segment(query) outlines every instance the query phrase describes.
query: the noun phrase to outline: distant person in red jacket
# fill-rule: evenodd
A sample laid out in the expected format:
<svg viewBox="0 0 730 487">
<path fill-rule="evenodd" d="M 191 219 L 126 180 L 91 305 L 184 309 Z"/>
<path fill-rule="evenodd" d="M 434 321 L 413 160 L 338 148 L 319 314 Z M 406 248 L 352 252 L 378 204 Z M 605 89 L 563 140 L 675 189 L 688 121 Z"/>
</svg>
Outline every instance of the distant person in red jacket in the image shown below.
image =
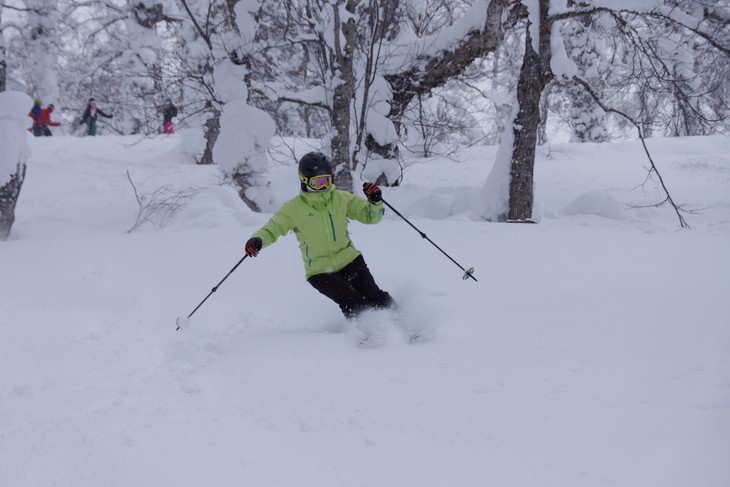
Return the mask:
<svg viewBox="0 0 730 487">
<path fill-rule="evenodd" d="M 38 125 L 41 127 L 40 132 L 42 133 L 35 135 L 49 136 L 53 135 L 49 128 L 50 125 L 55 127 L 60 126 L 60 123 L 54 122 L 51 119 L 51 114 L 54 109 L 54 104 L 49 104 L 47 108 L 41 110 L 39 114 L 38 121 Z"/>
</svg>

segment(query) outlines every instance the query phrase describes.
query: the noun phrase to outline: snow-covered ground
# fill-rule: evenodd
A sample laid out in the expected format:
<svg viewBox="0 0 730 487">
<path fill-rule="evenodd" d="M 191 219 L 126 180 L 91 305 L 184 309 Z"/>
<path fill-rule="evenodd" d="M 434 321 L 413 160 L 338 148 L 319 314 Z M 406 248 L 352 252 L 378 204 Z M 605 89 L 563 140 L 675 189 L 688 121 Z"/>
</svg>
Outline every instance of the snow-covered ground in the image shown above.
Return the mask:
<svg viewBox="0 0 730 487">
<path fill-rule="evenodd" d="M 475 266 L 478 282 L 461 280 L 462 271 L 391 212 L 378 226 L 351 223 L 351 234 L 381 286 L 390 291 L 406 311 L 405 326 L 426 328 L 428 340 L 410 345 L 385 315 L 367 318 L 386 335 L 381 347 L 362 349 L 334 306 L 306 283 L 294 236 L 286 236 L 255 259 L 247 259 L 194 315 L 189 329 L 175 331 L 175 318 L 187 315 L 241 258 L 245 241 L 281 203 L 299 191 L 294 164 L 271 164 L 271 206 L 264 215 L 250 212 L 213 167 L 195 166 L 182 154 L 179 136 L 139 140 L 131 137 L 29 139 L 33 152 L 10 240 L 0 243 L 0 483 L 3 487 L 292 486 L 727 487 L 730 477 L 730 137 L 654 139 L 649 144 L 675 201 L 702 212 L 686 216 L 692 230 L 681 229 L 671 208 L 626 208 L 662 200 L 653 181 L 644 184 L 646 160 L 639 142 L 542 147 L 536 169 L 540 225 L 474 221 L 470 204 L 488 175 L 496 148 L 471 148 L 458 161 L 433 159 L 409 166 L 402 187 L 384 190 L 386 199 L 464 267 Z M 139 209 L 126 171 L 142 196 L 169 184 L 173 192 L 194 187 L 197 195 L 159 232 L 149 224 L 130 234 Z"/>
</svg>

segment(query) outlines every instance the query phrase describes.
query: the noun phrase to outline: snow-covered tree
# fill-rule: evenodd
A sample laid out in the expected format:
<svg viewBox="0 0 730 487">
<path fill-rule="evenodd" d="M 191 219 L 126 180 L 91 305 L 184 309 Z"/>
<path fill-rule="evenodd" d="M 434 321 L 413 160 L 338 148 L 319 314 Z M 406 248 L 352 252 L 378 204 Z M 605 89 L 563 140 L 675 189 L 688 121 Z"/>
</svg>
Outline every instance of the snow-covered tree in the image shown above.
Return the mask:
<svg viewBox="0 0 730 487">
<path fill-rule="evenodd" d="M 500 26 L 501 9 L 509 0 L 497 0 L 487 20 L 490 1 L 478 1 L 472 8 L 478 15 L 460 15 L 469 6 L 464 2 L 428 2 L 433 10 L 419 8 L 416 1 L 375 0 L 364 2 L 302 0 L 298 2 L 272 3 L 267 6 L 268 17 L 279 20 L 284 9 L 287 21 L 271 22 L 277 28 L 267 34 L 266 59 L 282 59 L 272 52 L 287 52 L 288 59 L 277 72 L 278 77 L 256 91 L 282 103 L 298 103 L 327 113 L 330 130 L 325 146 L 335 160 L 337 185 L 351 190 L 351 173 L 359 173 L 382 184 L 397 184 L 401 171 L 397 163 L 399 137 L 405 111 L 418 94 L 425 95 L 440 86 L 498 45 L 499 34 L 487 36 L 493 26 Z M 254 69 L 254 85 L 258 81 L 255 76 L 264 70 L 266 80 L 274 69 Z M 443 25 L 449 28 L 447 33 L 438 31 Z"/>
<path fill-rule="evenodd" d="M 29 91 L 36 97 L 40 97 L 45 103 L 58 103 L 60 94 L 57 70 L 58 66 L 58 50 L 59 40 L 56 34 L 56 27 L 59 21 L 59 14 L 56 0 L 25 0 L 27 15 L 27 35 L 29 55 L 28 78 Z"/>
<path fill-rule="evenodd" d="M 506 157 L 507 171 L 500 162 L 485 183 L 482 215 L 489 219 L 531 220 L 535 144 L 546 141 L 545 125 L 551 120 L 570 128 L 572 141 L 602 141 L 617 134 L 625 136 L 636 121 L 642 128 L 642 134 L 691 135 L 730 131 L 728 96 L 730 37 L 726 1 L 709 4 L 700 0 L 640 0 L 618 3 L 614 0 L 304 0 L 271 3 L 261 0 L 154 0 L 97 3 L 79 0 L 9 0 L 14 9 L 11 34 L 7 29 L 9 76 L 32 90 L 32 55 L 29 24 L 44 24 L 32 16 L 55 8 L 60 14 L 50 34 L 58 39 L 55 53 L 49 49 L 66 107 L 79 113 L 91 95 L 116 114 L 112 128 L 121 133 L 158 133 L 158 107 L 167 95 L 184 108 L 187 140 L 200 141 L 199 163 L 218 163 L 226 176 L 237 183 L 242 199 L 254 210 L 267 205 L 265 150 L 273 132 L 320 138 L 320 148 L 334 157 L 337 185 L 351 191 L 356 177 L 396 186 L 401 181 L 406 153 L 429 154 L 436 148 L 444 153 L 482 138 L 492 141 L 507 125 L 512 135 L 504 136 L 500 155 Z M 608 106 L 629 116 L 632 121 L 605 113 Z M 500 184 L 510 190 L 496 190 L 494 174 L 501 174 Z"/>
<path fill-rule="evenodd" d="M 524 7 L 519 13 L 524 20 L 524 55 L 516 95 L 516 105 L 511 132 L 503 138 L 494 173 L 505 175 L 505 164 L 509 163 L 509 177 L 500 179 L 509 188 L 507 205 L 504 201 L 484 204 L 489 213 L 484 217 L 517 221 L 532 221 L 534 182 L 534 157 L 540 117 L 540 98 L 548 84 L 555 79 L 572 80 L 580 84 L 605 111 L 612 100 L 601 100 L 599 93 L 591 87 L 596 71 L 595 66 L 580 66 L 566 53 L 556 25 L 566 20 L 587 17 L 605 17 L 615 24 L 615 31 L 623 37 L 623 45 L 632 48 L 617 54 L 613 59 L 625 58 L 624 65 L 631 68 L 629 80 L 639 79 L 669 85 L 679 92 L 685 108 L 697 115 L 701 112 L 687 85 L 693 78 L 672 68 L 678 56 L 683 57 L 671 33 L 676 29 L 689 33 L 713 47 L 717 52 L 727 56 L 730 51 L 722 41 L 705 27 L 706 10 L 679 11 L 674 4 L 666 5 L 660 0 L 643 0 L 630 9 L 614 9 L 608 0 L 596 0 L 590 3 L 568 4 L 563 7 L 551 4 L 550 0 L 522 0 Z M 494 175 L 490 175 L 484 190 L 490 192 L 492 199 L 504 197 L 505 191 L 495 191 Z M 632 116 L 620 110 L 612 109 L 616 113 L 621 113 L 634 124 L 640 124 L 642 113 Z"/>
<path fill-rule="evenodd" d="M 605 81 L 612 65 L 602 54 L 611 51 L 607 45 L 609 35 L 601 29 L 601 23 L 589 15 L 565 20 L 563 24 L 556 27 L 561 32 L 553 49 L 570 51 L 570 59 L 585 72 L 590 75 L 591 83 L 595 91 L 603 93 L 605 89 Z M 573 83 L 557 86 L 557 91 L 561 91 L 565 102 L 561 107 L 567 116 L 566 121 L 570 129 L 570 142 L 604 142 L 608 140 L 607 115 L 581 87 Z"/>
<path fill-rule="evenodd" d="M 0 153 L 0 240 L 4 240 L 8 237 L 15 219 L 15 208 L 25 177 L 27 160 L 30 155 L 30 148 L 26 142 L 28 121 L 27 113 L 28 107 L 32 105 L 32 100 L 27 94 L 11 91 L 2 91 L 0 95 L 0 145 L 2 149 Z"/>
<path fill-rule="evenodd" d="M 261 176 L 267 166 L 266 151 L 275 132 L 275 124 L 268 114 L 249 104 L 249 90 L 247 86 L 260 0 L 232 0 L 224 4 L 197 0 L 179 0 L 192 24 L 192 32 L 186 43 L 188 49 L 195 49 L 200 63 L 198 71 L 199 81 L 209 92 L 201 118 L 205 127 L 206 148 L 203 162 L 216 162 L 220 167 L 222 172 L 236 183 L 242 200 L 252 209 L 259 210 L 269 199 L 266 183 Z"/>
<path fill-rule="evenodd" d="M 472 3 L 471 7 L 452 24 L 428 35 L 419 37 L 414 29 L 404 29 L 394 42 L 396 50 L 385 69 L 385 78 L 389 84 L 392 95 L 388 117 L 400 131 L 400 126 L 409 107 L 419 96 L 429 95 L 433 90 L 460 76 L 476 61 L 494 52 L 501 44 L 504 37 L 504 18 L 511 4 L 511 0 L 479 0 Z"/>
<path fill-rule="evenodd" d="M 281 5 L 269 4 L 264 14 L 270 28 L 263 36 L 263 49 L 267 58 L 282 61 L 281 69 L 277 70 L 255 63 L 255 73 L 252 82 L 255 86 L 271 77 L 271 69 L 276 80 L 254 89 L 278 103 L 295 103 L 303 107 L 315 108 L 326 113 L 328 127 L 322 149 L 330 155 L 333 161 L 336 183 L 343 189 L 352 189 L 352 171 L 353 137 L 356 120 L 354 109 L 356 87 L 357 3 L 353 0 L 302 0 Z"/>
<path fill-rule="evenodd" d="M 120 54 L 116 61 L 121 77 L 121 90 L 109 95 L 110 100 L 115 106 L 123 107 L 126 126 L 124 133 L 160 133 L 162 124 L 159 113 L 166 97 L 166 80 L 162 77 L 163 51 L 163 40 L 158 32 L 160 23 L 179 21 L 171 16 L 169 5 L 159 0 L 132 0 L 126 5 L 124 19 L 120 31 L 120 36 L 115 38 L 114 43 Z"/>
</svg>

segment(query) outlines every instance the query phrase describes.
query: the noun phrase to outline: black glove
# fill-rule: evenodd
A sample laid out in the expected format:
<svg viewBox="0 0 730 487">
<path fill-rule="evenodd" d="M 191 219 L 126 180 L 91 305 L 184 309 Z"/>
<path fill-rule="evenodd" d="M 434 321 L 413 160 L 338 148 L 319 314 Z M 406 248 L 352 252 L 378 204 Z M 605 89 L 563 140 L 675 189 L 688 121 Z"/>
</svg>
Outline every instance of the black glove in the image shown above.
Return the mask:
<svg viewBox="0 0 730 487">
<path fill-rule="evenodd" d="M 245 248 L 246 255 L 250 257 L 256 257 L 261 249 L 262 247 L 262 240 L 257 237 L 253 237 L 247 241 Z"/>
<path fill-rule="evenodd" d="M 363 183 L 363 190 L 369 201 L 373 203 L 377 203 L 382 201 L 382 192 L 379 187 L 378 187 L 372 183 L 367 183 Z"/>
</svg>

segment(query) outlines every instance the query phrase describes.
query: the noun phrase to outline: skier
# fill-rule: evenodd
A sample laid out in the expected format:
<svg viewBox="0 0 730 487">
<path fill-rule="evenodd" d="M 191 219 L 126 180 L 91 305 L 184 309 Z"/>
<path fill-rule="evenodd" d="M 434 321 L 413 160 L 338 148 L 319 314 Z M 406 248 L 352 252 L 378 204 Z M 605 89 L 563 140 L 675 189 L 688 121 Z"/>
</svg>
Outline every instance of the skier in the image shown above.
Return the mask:
<svg viewBox="0 0 730 487">
<path fill-rule="evenodd" d="M 55 127 L 60 126 L 60 123 L 55 122 L 51 121 L 51 114 L 54 109 L 54 104 L 49 104 L 47 108 L 41 110 L 38 119 L 38 126 L 41 127 L 39 135 L 48 136 L 52 136 L 52 132 L 50 131 L 49 126 L 53 126 Z"/>
<path fill-rule="evenodd" d="M 87 134 L 91 136 L 95 136 L 97 132 L 97 128 L 96 123 L 97 115 L 101 115 L 107 118 L 113 118 L 113 115 L 104 113 L 101 109 L 97 108 L 94 98 L 90 98 L 86 108 L 82 116 L 81 125 L 86 124 L 87 130 Z"/>
<path fill-rule="evenodd" d="M 348 320 L 356 318 L 363 310 L 391 308 L 395 310 L 396 304 L 389 294 L 379 288 L 369 270 L 361 253 L 354 246 L 347 229 L 349 218 L 368 224 L 378 223 L 384 214 L 381 190 L 372 183 L 364 183 L 363 187 L 368 200 L 335 188 L 329 158 L 320 152 L 310 152 L 302 157 L 299 164 L 300 193 L 281 207 L 262 228 L 255 232 L 246 243 L 245 250 L 247 256 L 256 257 L 261 249 L 272 244 L 290 230 L 294 232 L 298 241 L 304 263 L 306 280 L 316 289 L 339 305 L 340 309 Z"/>
<path fill-rule="evenodd" d="M 42 108 L 41 107 L 42 100 L 39 98 L 34 99 L 34 104 L 29 113 L 28 116 L 32 118 L 33 124 L 30 130 L 34 136 L 43 136 L 42 124 L 40 126 L 39 119 Z"/>
<path fill-rule="evenodd" d="M 166 104 L 163 109 L 163 125 L 162 134 L 175 134 L 174 127 L 172 119 L 177 116 L 177 109 L 172 103 L 170 98 L 166 98 Z"/>
</svg>

